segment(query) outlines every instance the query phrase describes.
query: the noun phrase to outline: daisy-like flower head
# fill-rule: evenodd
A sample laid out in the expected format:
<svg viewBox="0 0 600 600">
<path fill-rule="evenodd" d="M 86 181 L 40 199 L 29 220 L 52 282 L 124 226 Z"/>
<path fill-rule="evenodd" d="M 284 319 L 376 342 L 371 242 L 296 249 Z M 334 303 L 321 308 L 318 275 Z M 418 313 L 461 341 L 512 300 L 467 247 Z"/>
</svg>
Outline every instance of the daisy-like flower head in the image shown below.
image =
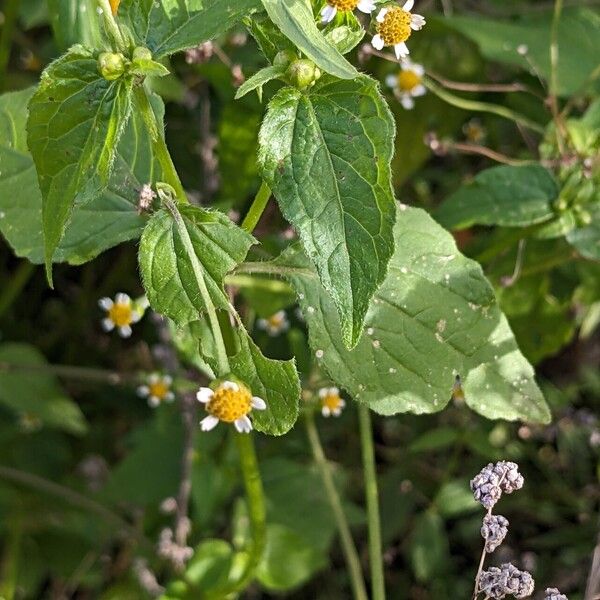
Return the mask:
<svg viewBox="0 0 600 600">
<path fill-rule="evenodd" d="M 401 64 L 401 69 L 396 75 L 391 74 L 386 77 L 386 84 L 392 89 L 404 108 L 410 111 L 414 106 L 414 98 L 424 95 L 426 93 L 426 89 L 422 82 L 424 73 L 424 69 L 422 65 L 405 60 Z"/>
<path fill-rule="evenodd" d="M 98 303 L 101 309 L 105 311 L 106 315 L 102 322 L 102 326 L 105 331 L 111 331 L 116 327 L 121 337 L 126 338 L 131 336 L 132 330 L 131 325 L 138 322 L 143 317 L 143 308 L 136 303 L 135 304 L 127 294 L 119 293 L 115 296 L 115 301 L 107 297 L 100 299 Z"/>
<path fill-rule="evenodd" d="M 288 330 L 289 328 L 289 322 L 285 310 L 280 310 L 266 319 L 262 318 L 257 320 L 257 324 L 259 328 L 265 330 L 270 336 L 274 337 Z"/>
<path fill-rule="evenodd" d="M 321 388 L 318 393 L 321 405 L 321 412 L 324 417 L 335 416 L 340 416 L 342 410 L 345 406 L 345 401 L 340 396 L 340 390 L 336 387 L 331 387 L 327 388 Z"/>
<path fill-rule="evenodd" d="M 157 407 L 162 402 L 172 402 L 175 397 L 174 393 L 171 391 L 172 379 L 170 376 L 166 375 L 162 376 L 155 373 L 149 376 L 145 385 L 142 385 L 137 388 L 137 392 L 140 397 L 147 398 L 148 404 L 152 407 Z"/>
<path fill-rule="evenodd" d="M 375 0 L 327 0 L 326 4 L 321 11 L 322 23 L 329 23 L 334 19 L 338 11 L 348 12 L 357 9 L 366 14 L 369 14 L 373 12 L 375 8 Z"/>
<path fill-rule="evenodd" d="M 198 401 L 204 404 L 209 415 L 200 422 L 202 431 L 210 431 L 221 421 L 228 423 L 233 423 L 237 431 L 241 433 L 249 433 L 252 429 L 252 423 L 248 416 L 252 410 L 266 410 L 266 404 L 264 400 L 256 396 L 252 396 L 250 389 L 243 384 L 227 380 L 222 382 L 214 389 L 202 387 L 197 394 Z"/>
<path fill-rule="evenodd" d="M 486 131 L 479 119 L 473 118 L 463 125 L 463 132 L 468 141 L 472 143 L 479 143 L 483 141 L 486 136 Z"/>
<path fill-rule="evenodd" d="M 376 17 L 377 25 L 377 33 L 372 39 L 372 44 L 375 49 L 380 50 L 385 46 L 393 46 L 397 59 L 410 55 L 406 42 L 411 35 L 413 30 L 418 31 L 426 24 L 424 17 L 410 12 L 414 4 L 414 0 L 407 0 L 402 7 L 396 6 L 388 6 L 381 9 Z"/>
</svg>

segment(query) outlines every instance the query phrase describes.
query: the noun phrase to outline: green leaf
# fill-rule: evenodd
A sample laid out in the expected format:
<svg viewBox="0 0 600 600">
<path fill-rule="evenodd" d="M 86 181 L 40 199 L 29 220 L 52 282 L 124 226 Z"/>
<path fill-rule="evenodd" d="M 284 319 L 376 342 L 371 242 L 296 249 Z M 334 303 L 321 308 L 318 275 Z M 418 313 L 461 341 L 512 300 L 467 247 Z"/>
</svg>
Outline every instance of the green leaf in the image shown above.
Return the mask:
<svg viewBox="0 0 600 600">
<path fill-rule="evenodd" d="M 0 344 L 0 404 L 21 417 L 38 419 L 42 424 L 78 435 L 84 434 L 87 430 L 87 423 L 78 405 L 65 395 L 55 376 L 46 370 L 47 362 L 42 354 L 34 347 L 26 344 L 12 343 Z"/>
<path fill-rule="evenodd" d="M 128 119 L 131 108 L 131 79 L 108 81 L 99 75 L 97 64 L 92 52 L 81 46 L 74 46 L 63 56 L 51 64 L 44 72 L 39 87 L 29 102 L 28 142 L 36 167 L 43 203 L 42 212 L 45 247 L 45 259 L 48 275 L 51 281 L 51 263 L 71 215 L 74 204 L 88 202 L 95 198 L 105 186 L 115 158 L 117 144 Z"/>
<path fill-rule="evenodd" d="M 222 213 L 188 205 L 178 205 L 176 212 L 172 213 L 167 209 L 161 209 L 152 216 L 142 235 L 139 251 L 139 262 L 142 279 L 152 309 L 174 320 L 179 326 L 197 320 L 206 309 L 196 275 L 196 265 L 200 266 L 210 296 L 215 306 L 226 310 L 230 309 L 230 302 L 223 289 L 223 277 L 244 259 L 250 246 L 255 242 L 254 238 L 236 225 Z"/>
<path fill-rule="evenodd" d="M 342 79 L 354 79 L 359 75 L 357 71 L 342 55 L 333 44 L 326 39 L 317 27 L 310 2 L 306 0 L 262 0 L 263 5 L 272 21 L 296 47 L 325 72 Z"/>
<path fill-rule="evenodd" d="M 54 38 L 60 50 L 64 51 L 74 44 L 80 43 L 92 48 L 100 48 L 102 39 L 99 25 L 100 21 L 97 12 L 98 3 L 94 0 L 48 0 L 48 5 Z"/>
<path fill-rule="evenodd" d="M 54 256 L 55 261 L 79 264 L 90 260 L 106 249 L 140 235 L 147 218 L 137 211 L 138 193 L 142 185 L 151 181 L 160 175 L 152 155 L 151 141 L 139 115 L 133 115 L 126 127 L 118 146 L 114 165 L 107 188 L 91 202 L 75 206 L 64 236 Z M 26 132 L 27 104 L 35 90 L 29 88 L 0 96 L 0 209 L 0 230 L 18 256 L 26 258 L 35 263 L 41 263 L 44 259 L 42 227 L 42 200 L 33 160 L 27 149 Z M 153 102 L 157 119 L 162 122 L 163 105 L 161 99 L 154 95 Z"/>
<path fill-rule="evenodd" d="M 546 79 L 550 78 L 550 49 L 552 11 L 517 17 L 510 21 L 483 18 L 479 15 L 472 17 L 465 16 L 444 18 L 446 24 L 455 28 L 478 44 L 483 54 L 490 59 L 519 66 L 528 71 L 534 66 L 536 72 Z M 598 66 L 597 58 L 600 53 L 600 15 L 590 8 L 576 7 L 563 10 L 558 26 L 558 45 L 559 49 L 557 74 L 559 95 L 565 96 L 578 92 Z M 521 46 L 528 48 L 525 56 L 516 50 Z"/>
<path fill-rule="evenodd" d="M 273 98 L 261 129 L 259 158 L 264 176 L 278 200 L 283 214 L 297 230 L 307 253 L 316 266 L 324 286 L 332 296 L 340 313 L 344 341 L 349 347 L 355 345 L 360 335 L 371 297 L 386 275 L 388 262 L 394 247 L 392 229 L 395 218 L 395 206 L 390 178 L 390 167 L 395 129 L 393 119 L 374 81 L 363 75 L 352 81 L 338 81 L 324 76 L 307 95 L 291 87 L 284 88 Z"/>
<path fill-rule="evenodd" d="M 221 539 L 207 539 L 200 543 L 196 548 L 192 557 L 188 563 L 186 569 L 186 581 L 190 583 L 196 588 L 203 591 L 204 593 L 213 592 L 227 584 L 233 560 L 233 550 L 230 544 Z"/>
<path fill-rule="evenodd" d="M 260 0 L 188 0 L 184 3 L 179 0 L 122 0 L 119 9 L 118 16 L 130 30 L 137 44 L 148 47 L 156 59 L 197 45 L 204 41 L 212 39 L 225 32 L 244 17 L 260 7 Z"/>
<path fill-rule="evenodd" d="M 265 67 L 244 82 L 238 89 L 235 95 L 235 99 L 238 99 L 244 96 L 250 92 L 258 88 L 258 94 L 260 99 L 262 96 L 262 87 L 271 80 L 283 77 L 286 71 L 286 66 L 280 65 L 275 65 L 273 66 Z"/>
<path fill-rule="evenodd" d="M 418 581 L 423 582 L 430 580 L 444 572 L 450 563 L 448 538 L 444 526 L 444 522 L 438 513 L 428 511 L 416 516 L 410 549 L 410 555 L 414 574 Z"/>
<path fill-rule="evenodd" d="M 250 18 L 245 19 L 245 24 L 257 43 L 261 51 L 267 60 L 272 63 L 279 52 L 283 50 L 288 52 L 292 55 L 297 55 L 295 47 L 281 32 L 268 17 L 265 13 L 260 13 Z"/>
<path fill-rule="evenodd" d="M 464 229 L 476 224 L 485 225 L 496 225 L 510 227 L 524 227 L 549 220 L 554 216 L 552 204 L 558 196 L 558 186 L 549 171 L 539 165 L 528 166 L 499 166 L 488 169 L 480 173 L 469 183 L 450 196 L 434 213 L 435 218 L 446 228 L 455 229 Z"/>
<path fill-rule="evenodd" d="M 261 561 L 257 569 L 257 579 L 267 590 L 284 591 L 292 589 L 307 581 L 316 571 L 325 567 L 326 563 L 321 553 L 305 541 L 297 533 L 284 526 L 270 523 L 267 527 L 266 547 Z"/>
<path fill-rule="evenodd" d="M 450 518 L 480 509 L 480 504 L 476 502 L 470 489 L 468 480 L 457 479 L 448 482 L 442 485 L 437 494 L 434 503 L 440 514 L 445 517 Z"/>
<path fill-rule="evenodd" d="M 341 54 L 346 54 L 356 47 L 361 41 L 365 34 L 365 30 L 353 13 L 346 13 L 347 23 L 340 25 L 333 23 L 326 28 L 325 32 L 325 37 L 330 43 L 336 47 Z"/>
<path fill-rule="evenodd" d="M 357 400 L 368 404 L 373 411 L 387 415 L 403 412 L 430 413 L 442 410 L 450 398 L 456 373 L 461 375 L 467 404 L 485 417 L 548 423 L 551 415 L 535 382 L 533 369 L 520 352 L 506 319 L 499 308 L 492 289 L 478 264 L 460 254 L 452 237 L 438 225 L 422 210 L 403 207 L 395 227 L 396 251 L 391 261 L 388 276 L 376 294 L 366 319 L 366 333 L 352 351 L 344 347 L 339 322 L 332 300 L 317 282 L 308 260 L 296 250 L 282 255 L 271 268 L 287 274 L 299 293 L 302 310 L 308 324 L 311 346 L 328 374 Z"/>
<path fill-rule="evenodd" d="M 582 255 L 587 258 L 594 260 L 600 260 L 600 200 L 590 205 L 585 206 L 591 217 L 591 221 L 589 225 L 576 228 L 567 233 L 566 238 L 573 247 Z"/>
</svg>

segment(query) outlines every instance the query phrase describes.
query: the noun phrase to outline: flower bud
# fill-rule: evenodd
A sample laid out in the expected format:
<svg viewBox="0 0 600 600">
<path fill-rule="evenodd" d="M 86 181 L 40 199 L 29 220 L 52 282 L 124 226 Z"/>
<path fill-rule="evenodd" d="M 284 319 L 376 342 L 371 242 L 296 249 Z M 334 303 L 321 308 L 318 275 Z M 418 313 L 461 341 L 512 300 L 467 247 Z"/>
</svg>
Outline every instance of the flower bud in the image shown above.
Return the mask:
<svg viewBox="0 0 600 600">
<path fill-rule="evenodd" d="M 273 66 L 287 66 L 298 58 L 295 52 L 291 50 L 283 50 L 278 52 L 273 61 Z"/>
<path fill-rule="evenodd" d="M 321 75 L 320 69 L 312 62 L 306 59 L 299 59 L 293 61 L 288 68 L 286 74 L 291 84 L 300 89 L 305 89 L 314 85 Z"/>
<path fill-rule="evenodd" d="M 134 48 L 132 56 L 133 60 L 152 60 L 152 53 L 148 48 L 141 46 Z"/>
<path fill-rule="evenodd" d="M 98 69 L 103 78 L 110 81 L 120 78 L 125 73 L 125 57 L 120 53 L 103 52 L 98 57 Z"/>
</svg>

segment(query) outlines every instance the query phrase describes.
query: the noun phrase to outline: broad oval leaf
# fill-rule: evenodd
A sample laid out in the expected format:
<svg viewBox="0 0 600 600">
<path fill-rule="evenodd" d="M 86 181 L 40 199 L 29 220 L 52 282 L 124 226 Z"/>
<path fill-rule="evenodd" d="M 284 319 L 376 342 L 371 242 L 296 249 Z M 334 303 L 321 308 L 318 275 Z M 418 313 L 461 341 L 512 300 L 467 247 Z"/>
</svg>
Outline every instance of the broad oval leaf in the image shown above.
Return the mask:
<svg viewBox="0 0 600 600">
<path fill-rule="evenodd" d="M 150 139 L 140 116 L 133 114 L 118 145 L 113 169 L 107 186 L 100 195 L 88 203 L 74 207 L 71 219 L 53 258 L 55 262 L 83 263 L 93 258 L 103 251 L 117 244 L 139 236 L 147 219 L 137 211 L 138 194 L 142 185 L 161 176 L 153 157 Z M 17 255 L 38 264 L 44 261 L 44 242 L 42 232 L 42 199 L 33 160 L 27 149 L 26 134 L 27 104 L 35 88 L 0 95 L 0 162 L 2 166 L 0 174 L 0 230 Z M 152 102 L 158 121 L 162 122 L 163 106 L 159 96 L 153 96 Z"/>
<path fill-rule="evenodd" d="M 476 224 L 485 225 L 496 225 L 510 227 L 523 227 L 543 222 L 553 218 L 555 214 L 552 205 L 560 193 L 557 184 L 550 172 L 540 165 L 500 166 L 491 168 L 481 172 L 474 179 L 447 198 L 434 214 L 435 218 L 445 227 L 452 229 L 464 229 Z"/>
<path fill-rule="evenodd" d="M 520 352 L 506 319 L 499 309 L 492 289 L 478 264 L 459 253 L 452 237 L 421 210 L 404 207 L 395 227 L 396 249 L 387 278 L 376 294 L 366 319 L 366 333 L 352 351 L 344 347 L 339 323 L 333 303 L 327 293 L 320 287 L 307 259 L 296 250 L 284 255 L 275 261 L 288 276 L 299 292 L 302 310 L 308 324 L 311 345 L 321 363 L 335 381 L 345 388 L 356 399 L 380 414 L 389 415 L 403 412 L 430 413 L 443 409 L 450 399 L 456 373 L 461 375 L 467 404 L 485 417 L 547 423 L 551 415 L 535 382 L 533 369 Z"/>
<path fill-rule="evenodd" d="M 48 0 L 48 7 L 55 41 L 60 49 L 64 51 L 74 44 L 80 43 L 92 48 L 99 48 L 102 40 L 100 29 L 100 21 L 98 17 L 96 0 Z"/>
<path fill-rule="evenodd" d="M 109 82 L 100 76 L 96 60 L 91 51 L 81 46 L 74 46 L 45 70 L 38 88 L 29 102 L 28 136 L 27 141 L 34 160 L 43 201 L 42 214 L 45 245 L 45 260 L 49 277 L 51 281 L 51 263 L 71 215 L 75 202 L 84 203 L 93 200 L 105 186 L 113 164 L 118 142 L 131 110 L 131 80 L 124 78 Z"/>
<path fill-rule="evenodd" d="M 358 76 L 358 71 L 343 57 L 334 44 L 327 40 L 317 27 L 310 2 L 306 0 L 261 0 L 270 18 L 286 37 L 292 41 L 296 47 L 324 71 L 342 79 L 353 79 Z"/>
<path fill-rule="evenodd" d="M 225 32 L 244 17 L 260 7 L 260 0 L 187 0 L 183 2 L 179 0 L 122 0 L 119 6 L 119 17 L 130 30 L 136 42 L 149 48 L 157 59 L 197 45 L 204 41 L 211 39 Z"/>
<path fill-rule="evenodd" d="M 222 287 L 224 276 L 244 259 L 250 246 L 255 243 L 254 238 L 236 225 L 222 213 L 188 205 L 178 205 L 175 215 L 166 209 L 159 210 L 152 217 L 143 232 L 139 250 L 139 263 L 143 282 L 151 307 L 181 325 L 197 320 L 206 309 L 196 275 L 196 265 L 199 264 L 212 301 L 217 308 L 228 310 L 230 306 L 229 300 Z M 188 238 L 191 242 L 193 256 L 188 250 Z"/>
<path fill-rule="evenodd" d="M 272 99 L 261 130 L 259 157 L 264 177 L 271 187 L 287 220 L 296 228 L 307 253 L 316 266 L 324 287 L 332 296 L 340 314 L 344 341 L 350 348 L 358 341 L 371 297 L 386 275 L 388 262 L 394 249 L 393 226 L 395 218 L 395 204 L 391 187 L 390 166 L 395 130 L 394 121 L 374 81 L 364 75 L 353 81 L 342 81 L 324 77 L 307 95 L 290 86 L 283 89 Z"/>
</svg>

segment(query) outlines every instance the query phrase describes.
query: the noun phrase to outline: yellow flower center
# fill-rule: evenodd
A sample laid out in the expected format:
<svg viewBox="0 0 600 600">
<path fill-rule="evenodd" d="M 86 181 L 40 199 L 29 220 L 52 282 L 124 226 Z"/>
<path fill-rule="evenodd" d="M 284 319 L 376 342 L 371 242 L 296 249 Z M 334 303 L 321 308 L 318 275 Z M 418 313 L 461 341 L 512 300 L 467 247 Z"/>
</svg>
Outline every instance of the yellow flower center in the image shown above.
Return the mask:
<svg viewBox="0 0 600 600">
<path fill-rule="evenodd" d="M 340 11 L 351 11 L 355 9 L 358 3 L 358 0 L 327 0 L 327 3 L 331 6 L 336 8 Z"/>
<path fill-rule="evenodd" d="M 409 92 L 419 85 L 422 80 L 418 74 L 411 70 L 403 70 L 399 72 L 397 79 L 400 90 L 405 92 Z"/>
<path fill-rule="evenodd" d="M 160 380 L 149 384 L 148 389 L 149 387 L 149 396 L 158 398 L 159 400 L 163 400 L 169 392 L 169 387 L 164 381 Z"/>
<path fill-rule="evenodd" d="M 324 396 L 321 400 L 323 406 L 328 408 L 332 412 L 337 409 L 341 407 L 341 399 L 339 394 L 329 393 Z"/>
<path fill-rule="evenodd" d="M 385 15 L 382 22 L 377 23 L 377 33 L 382 37 L 385 46 L 392 46 L 406 41 L 410 36 L 412 31 L 410 25 L 412 16 L 410 12 L 406 11 L 399 7 L 391 7 Z"/>
<path fill-rule="evenodd" d="M 234 390 L 220 386 L 215 390 L 212 398 L 206 405 L 207 412 L 224 422 L 230 423 L 247 414 L 251 411 L 251 401 L 252 397 L 250 391 L 244 386 L 239 384 L 239 390 Z"/>
<path fill-rule="evenodd" d="M 133 310 L 130 303 L 114 303 L 112 307 L 108 311 L 108 318 L 118 327 L 123 327 L 129 325 L 133 322 Z"/>
<path fill-rule="evenodd" d="M 284 322 L 284 318 L 286 318 L 282 315 L 277 314 L 270 316 L 267 320 L 270 326 L 277 329 L 281 328 Z"/>
</svg>

